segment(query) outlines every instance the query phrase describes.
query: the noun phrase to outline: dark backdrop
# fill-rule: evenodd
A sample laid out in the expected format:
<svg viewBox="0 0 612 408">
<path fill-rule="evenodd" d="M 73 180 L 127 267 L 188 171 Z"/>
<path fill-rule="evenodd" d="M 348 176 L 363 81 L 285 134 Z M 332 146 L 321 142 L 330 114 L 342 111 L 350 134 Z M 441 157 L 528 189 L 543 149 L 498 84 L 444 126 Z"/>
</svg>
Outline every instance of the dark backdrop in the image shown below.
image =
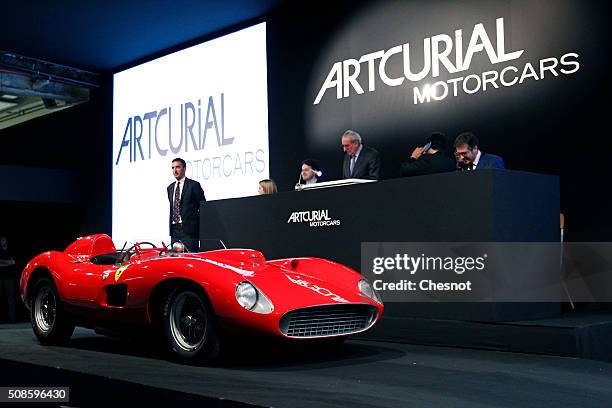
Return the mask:
<svg viewBox="0 0 612 408">
<path fill-rule="evenodd" d="M 612 168 L 608 150 L 610 71 L 610 3 L 605 1 L 584 2 L 569 0 L 528 1 L 508 0 L 472 1 L 341 1 L 287 7 L 271 16 L 269 28 L 270 91 L 271 169 L 281 188 L 287 190 L 295 183 L 301 159 L 313 156 L 321 161 L 328 179 L 339 178 L 343 154 L 340 145 L 340 135 L 349 128 L 359 131 L 366 142 L 381 151 L 384 178 L 397 177 L 400 164 L 430 131 L 445 131 L 451 142 L 459 132 L 469 130 L 479 136 L 481 150 L 502 155 L 509 168 L 561 176 L 562 210 L 566 215 L 568 238 L 579 241 L 609 240 L 612 226 L 609 189 L 602 183 Z M 417 85 L 514 66 L 521 70 L 528 61 L 536 67 L 540 59 L 577 52 L 580 69 L 572 75 L 547 76 L 540 80 L 527 79 L 524 83 L 446 99 L 442 101 L 416 105 L 412 103 L 412 83 L 396 87 L 385 86 L 376 75 L 376 91 L 369 93 L 366 64 L 362 63 L 359 81 L 366 93 L 336 100 L 335 89 L 328 90 L 318 106 L 312 104 L 333 63 L 409 42 L 414 56 L 414 72 L 423 67 L 422 44 L 424 38 L 443 33 L 453 37 L 455 29 L 463 29 L 464 53 L 474 24 L 482 22 L 495 46 L 495 20 L 504 17 L 506 52 L 525 49 L 519 60 L 491 65 L 484 53 L 477 54 L 468 71 L 447 75 L 442 68 L 440 77 L 432 79 L 430 75 Z M 386 65 L 390 77 L 401 77 L 401 57 L 393 56 Z"/>
<path fill-rule="evenodd" d="M 50 249 L 62 250 L 78 236 L 100 232 L 111 233 L 111 170 L 110 166 L 112 121 L 112 89 L 110 75 L 104 75 L 101 88 L 93 90 L 89 102 L 61 111 L 0 131 L 0 163 L 4 165 L 66 170 L 73 177 L 66 181 L 76 185 L 76 194 L 63 200 L 57 197 L 50 199 L 41 198 L 37 201 L 0 201 L 0 234 L 8 235 L 12 249 L 22 264 L 37 253 Z M 26 190 L 35 189 L 45 190 L 53 180 L 42 178 L 26 183 L 12 182 L 25 198 L 31 195 Z"/>
</svg>

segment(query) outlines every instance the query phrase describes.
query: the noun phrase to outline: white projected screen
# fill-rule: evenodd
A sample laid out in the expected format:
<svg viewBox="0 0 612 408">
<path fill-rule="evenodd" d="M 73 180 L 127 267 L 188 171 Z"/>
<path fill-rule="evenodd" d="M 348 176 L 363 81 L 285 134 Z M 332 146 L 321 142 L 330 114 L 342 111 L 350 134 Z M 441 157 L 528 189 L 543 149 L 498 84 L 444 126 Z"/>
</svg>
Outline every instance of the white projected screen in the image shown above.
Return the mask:
<svg viewBox="0 0 612 408">
<path fill-rule="evenodd" d="M 199 182 L 202 186 L 207 200 L 241 197 L 257 194 L 258 181 L 269 177 L 266 38 L 265 22 L 257 25 L 172 54 L 121 72 L 114 75 L 113 118 L 113 158 L 112 233 L 114 242 L 144 240 L 158 243 L 162 240 L 169 243 L 169 216 L 170 206 L 165 188 L 174 181 L 171 169 L 171 161 L 178 156 L 187 162 L 186 176 Z"/>
</svg>

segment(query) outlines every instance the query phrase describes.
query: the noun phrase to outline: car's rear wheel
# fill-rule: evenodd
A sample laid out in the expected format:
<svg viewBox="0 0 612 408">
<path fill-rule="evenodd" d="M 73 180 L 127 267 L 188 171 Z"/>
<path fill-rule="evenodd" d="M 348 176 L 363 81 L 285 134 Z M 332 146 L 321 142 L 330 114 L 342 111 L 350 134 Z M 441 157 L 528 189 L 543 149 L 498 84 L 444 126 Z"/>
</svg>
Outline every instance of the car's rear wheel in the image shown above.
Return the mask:
<svg viewBox="0 0 612 408">
<path fill-rule="evenodd" d="M 213 311 L 203 295 L 190 288 L 176 288 L 168 297 L 163 308 L 163 325 L 169 351 L 175 356 L 181 359 L 191 360 L 208 361 L 214 360 L 218 355 L 220 350 L 219 338 Z"/>
<path fill-rule="evenodd" d="M 32 302 L 30 310 L 30 315 L 34 333 L 42 344 L 62 344 L 68 341 L 74 330 L 74 326 L 67 315 L 60 308 L 58 293 L 54 283 L 49 278 L 42 278 L 35 284 L 32 296 Z"/>
</svg>

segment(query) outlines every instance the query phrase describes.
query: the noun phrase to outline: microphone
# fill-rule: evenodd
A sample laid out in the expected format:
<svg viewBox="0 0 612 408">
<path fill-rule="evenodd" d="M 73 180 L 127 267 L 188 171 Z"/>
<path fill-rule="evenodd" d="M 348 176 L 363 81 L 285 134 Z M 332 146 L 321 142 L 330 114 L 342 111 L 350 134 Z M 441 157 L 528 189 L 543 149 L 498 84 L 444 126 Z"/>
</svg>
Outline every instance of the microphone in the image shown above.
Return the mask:
<svg viewBox="0 0 612 408">
<path fill-rule="evenodd" d="M 295 185 L 295 190 L 297 191 L 301 191 L 304 187 L 306 184 L 307 183 L 301 184 L 302 180 L 303 181 L 302 173 L 301 169 L 300 171 L 297 183 Z M 313 170 L 313 172 L 319 179 L 323 174 L 323 172 L 319 170 Z"/>
</svg>

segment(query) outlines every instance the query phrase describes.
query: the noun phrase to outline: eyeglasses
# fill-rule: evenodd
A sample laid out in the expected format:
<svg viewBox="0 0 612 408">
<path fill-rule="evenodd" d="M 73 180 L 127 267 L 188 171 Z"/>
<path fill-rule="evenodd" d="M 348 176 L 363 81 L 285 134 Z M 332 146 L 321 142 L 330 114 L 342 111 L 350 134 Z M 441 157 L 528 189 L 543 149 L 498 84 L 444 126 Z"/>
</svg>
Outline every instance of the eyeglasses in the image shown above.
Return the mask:
<svg viewBox="0 0 612 408">
<path fill-rule="evenodd" d="M 464 157 L 468 155 L 469 151 L 464 151 L 466 152 L 455 152 L 455 156 L 458 157 Z"/>
</svg>

